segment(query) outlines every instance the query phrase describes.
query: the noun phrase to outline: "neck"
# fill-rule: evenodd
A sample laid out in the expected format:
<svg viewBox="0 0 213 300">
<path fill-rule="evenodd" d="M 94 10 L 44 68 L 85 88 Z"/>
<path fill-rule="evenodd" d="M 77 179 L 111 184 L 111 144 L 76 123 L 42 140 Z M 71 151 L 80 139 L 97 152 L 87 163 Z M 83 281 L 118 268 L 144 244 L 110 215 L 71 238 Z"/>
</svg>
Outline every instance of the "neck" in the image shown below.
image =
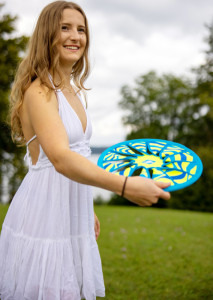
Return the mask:
<svg viewBox="0 0 213 300">
<path fill-rule="evenodd" d="M 63 78 L 62 78 L 64 86 L 65 86 L 69 87 L 70 85 L 71 75 L 71 71 L 73 71 L 69 68 L 60 68 L 61 73 L 62 71 Z M 58 73 L 55 73 L 54 76 L 54 82 L 56 83 L 60 83 L 61 80 Z M 52 70 L 50 70 L 50 73 L 53 77 L 53 73 Z"/>
<path fill-rule="evenodd" d="M 70 80 L 71 76 L 72 68 L 61 68 L 61 70 L 63 74 L 64 84 L 67 86 L 71 85 L 70 84 Z"/>
</svg>

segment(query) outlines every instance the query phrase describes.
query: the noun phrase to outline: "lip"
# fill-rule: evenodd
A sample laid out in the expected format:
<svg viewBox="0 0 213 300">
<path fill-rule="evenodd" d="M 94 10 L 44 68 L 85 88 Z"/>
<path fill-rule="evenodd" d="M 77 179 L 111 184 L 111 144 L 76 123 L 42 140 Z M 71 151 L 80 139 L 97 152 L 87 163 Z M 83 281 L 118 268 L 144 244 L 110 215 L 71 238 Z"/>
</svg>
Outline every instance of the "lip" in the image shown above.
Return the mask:
<svg viewBox="0 0 213 300">
<path fill-rule="evenodd" d="M 81 48 L 80 47 L 79 45 L 64 45 L 63 47 L 68 50 L 71 51 L 77 51 Z M 71 47 L 75 48 L 76 49 L 71 49 Z"/>
</svg>

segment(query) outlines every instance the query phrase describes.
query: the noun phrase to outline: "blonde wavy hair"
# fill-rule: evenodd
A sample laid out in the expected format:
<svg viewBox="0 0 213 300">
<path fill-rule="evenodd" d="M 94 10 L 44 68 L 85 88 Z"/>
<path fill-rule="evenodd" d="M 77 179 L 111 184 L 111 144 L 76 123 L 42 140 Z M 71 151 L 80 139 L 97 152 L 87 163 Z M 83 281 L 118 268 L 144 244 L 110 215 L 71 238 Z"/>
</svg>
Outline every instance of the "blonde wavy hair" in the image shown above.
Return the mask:
<svg viewBox="0 0 213 300">
<path fill-rule="evenodd" d="M 11 133 L 13 141 L 23 145 L 25 142 L 20 119 L 20 109 L 23 103 L 24 95 L 29 86 L 36 78 L 40 79 L 42 85 L 46 86 L 51 91 L 53 88 L 49 80 L 49 70 L 53 71 L 53 79 L 56 72 L 59 76 L 61 82 L 55 86 L 58 88 L 63 87 L 63 74 L 60 70 L 59 65 L 59 55 L 57 49 L 60 36 L 60 24 L 64 9 L 70 8 L 78 11 L 83 15 L 85 22 L 87 41 L 84 54 L 74 65 L 72 71 L 71 78 L 78 90 L 86 90 L 84 83 L 89 74 L 89 61 L 88 54 L 90 41 L 89 36 L 89 31 L 87 18 L 80 6 L 73 2 L 61 1 L 55 1 L 46 6 L 42 11 L 39 17 L 33 34 L 29 42 L 27 54 L 18 67 L 15 78 L 10 97 L 10 113 Z"/>
</svg>

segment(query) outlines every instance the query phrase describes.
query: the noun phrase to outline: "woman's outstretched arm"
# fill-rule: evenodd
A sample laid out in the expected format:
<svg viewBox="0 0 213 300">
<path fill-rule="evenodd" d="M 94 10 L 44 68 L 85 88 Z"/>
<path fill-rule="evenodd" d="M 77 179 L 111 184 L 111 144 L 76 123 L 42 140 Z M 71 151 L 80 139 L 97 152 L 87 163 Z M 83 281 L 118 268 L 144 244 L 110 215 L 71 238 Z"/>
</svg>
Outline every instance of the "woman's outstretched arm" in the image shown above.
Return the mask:
<svg viewBox="0 0 213 300">
<path fill-rule="evenodd" d="M 27 120 L 26 123 L 29 122 L 28 127 L 32 127 L 34 132 L 37 136 L 38 140 L 46 154 L 58 172 L 71 179 L 80 183 L 96 186 L 114 192 L 119 195 L 121 195 L 125 177 L 116 175 L 105 171 L 80 154 L 70 150 L 69 145 L 68 137 L 64 126 L 58 112 L 56 97 L 53 91 L 48 97 L 47 91 L 37 82 L 34 82 L 26 92 L 25 95 L 22 111 L 23 119 Z M 170 198 L 170 194 L 162 189 L 170 185 L 169 184 L 152 181 L 154 180 L 138 177 L 130 177 L 127 182 L 124 193 L 125 198 L 141 206 L 148 206 L 157 202 L 159 197 L 167 200 Z"/>
</svg>

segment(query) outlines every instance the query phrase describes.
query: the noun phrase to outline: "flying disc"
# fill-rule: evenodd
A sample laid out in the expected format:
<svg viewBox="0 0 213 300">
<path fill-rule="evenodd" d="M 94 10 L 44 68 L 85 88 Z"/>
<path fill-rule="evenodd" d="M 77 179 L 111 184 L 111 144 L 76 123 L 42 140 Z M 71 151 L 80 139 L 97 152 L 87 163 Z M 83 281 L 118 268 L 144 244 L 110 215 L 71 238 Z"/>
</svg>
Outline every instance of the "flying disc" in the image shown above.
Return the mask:
<svg viewBox="0 0 213 300">
<path fill-rule="evenodd" d="M 175 191 L 186 187 L 194 183 L 201 175 L 203 170 L 203 166 L 201 161 L 197 154 L 185 146 L 175 142 L 157 139 L 138 139 L 134 140 L 130 140 L 113 145 L 104 151 L 100 156 L 97 164 L 99 166 L 107 171 L 120 175 L 127 176 L 139 176 L 153 179 L 154 181 L 170 183 L 169 187 L 164 190 L 169 191 Z"/>
</svg>

